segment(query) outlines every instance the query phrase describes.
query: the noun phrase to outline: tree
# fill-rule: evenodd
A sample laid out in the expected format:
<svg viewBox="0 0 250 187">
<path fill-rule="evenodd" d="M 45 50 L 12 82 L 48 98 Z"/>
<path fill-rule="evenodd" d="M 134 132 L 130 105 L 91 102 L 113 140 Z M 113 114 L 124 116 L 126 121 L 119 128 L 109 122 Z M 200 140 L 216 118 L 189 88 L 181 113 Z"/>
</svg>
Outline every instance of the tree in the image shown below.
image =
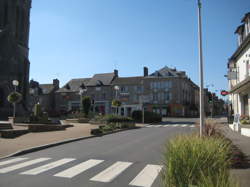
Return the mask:
<svg viewBox="0 0 250 187">
<path fill-rule="evenodd" d="M 82 103 L 82 109 L 85 115 L 88 116 L 91 105 L 91 98 L 88 96 L 83 96 L 82 99 L 81 103 L 82 101 L 81 105 Z"/>
</svg>

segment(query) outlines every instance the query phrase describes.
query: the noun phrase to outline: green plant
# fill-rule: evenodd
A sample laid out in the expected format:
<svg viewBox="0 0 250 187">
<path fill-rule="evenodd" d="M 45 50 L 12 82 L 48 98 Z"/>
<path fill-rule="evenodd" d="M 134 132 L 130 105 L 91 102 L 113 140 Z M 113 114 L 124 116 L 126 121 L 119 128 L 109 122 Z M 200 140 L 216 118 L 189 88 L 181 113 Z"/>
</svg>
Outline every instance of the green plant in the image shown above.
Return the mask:
<svg viewBox="0 0 250 187">
<path fill-rule="evenodd" d="M 90 110 L 91 104 L 91 98 L 88 96 L 83 96 L 81 100 L 82 104 L 81 102 L 82 106 L 82 109 L 86 117 L 87 116 L 88 116 Z"/>
<path fill-rule="evenodd" d="M 18 103 L 22 100 L 22 94 L 21 94 L 17 92 L 12 92 L 8 95 L 7 99 L 8 101 L 9 102 L 13 104 Z"/>
<path fill-rule="evenodd" d="M 222 176 L 224 181 L 229 181 L 229 177 L 230 157 L 230 146 L 229 142 L 221 138 L 217 137 L 205 137 L 207 136 L 201 138 L 197 135 L 187 135 L 185 136 L 179 136 L 171 140 L 167 145 L 166 150 L 164 153 L 164 168 L 162 174 L 162 178 L 163 186 L 170 187 L 186 187 L 194 185 L 195 186 L 204 186 L 204 181 L 208 182 L 209 186 L 216 186 L 220 181 Z"/>
<path fill-rule="evenodd" d="M 41 106 L 38 102 L 36 105 L 35 103 L 34 110 L 34 116 L 38 119 L 42 117 L 42 111 Z"/>
<path fill-rule="evenodd" d="M 112 106 L 115 107 L 120 107 L 121 106 L 121 102 L 119 100 L 115 99 L 112 101 Z"/>
</svg>

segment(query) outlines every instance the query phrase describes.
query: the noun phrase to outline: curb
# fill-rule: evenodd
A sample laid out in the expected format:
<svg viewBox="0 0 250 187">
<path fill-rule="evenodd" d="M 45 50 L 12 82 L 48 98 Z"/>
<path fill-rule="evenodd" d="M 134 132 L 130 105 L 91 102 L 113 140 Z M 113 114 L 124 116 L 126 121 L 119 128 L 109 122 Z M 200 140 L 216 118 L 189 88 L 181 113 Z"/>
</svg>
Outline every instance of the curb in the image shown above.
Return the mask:
<svg viewBox="0 0 250 187">
<path fill-rule="evenodd" d="M 136 128 L 128 129 L 123 129 L 112 132 L 104 133 L 106 134 L 97 135 L 93 135 L 85 137 L 76 138 L 68 139 L 66 140 L 53 143 L 47 144 L 42 145 L 33 147 L 26 149 L 20 150 L 16 152 L 3 157 L 0 157 L 0 160 L 15 156 L 19 156 L 25 154 L 42 150 L 47 148 L 54 147 L 60 145 L 77 141 L 99 137 L 111 134 L 118 133 L 124 131 L 136 129 L 138 129 L 141 127 L 134 127 Z"/>
<path fill-rule="evenodd" d="M 230 124 L 228 125 L 231 130 L 235 132 L 237 132 L 241 135 L 243 136 L 250 137 L 250 129 L 244 128 L 241 127 L 240 132 L 236 131 L 234 128 L 233 124 Z"/>
</svg>

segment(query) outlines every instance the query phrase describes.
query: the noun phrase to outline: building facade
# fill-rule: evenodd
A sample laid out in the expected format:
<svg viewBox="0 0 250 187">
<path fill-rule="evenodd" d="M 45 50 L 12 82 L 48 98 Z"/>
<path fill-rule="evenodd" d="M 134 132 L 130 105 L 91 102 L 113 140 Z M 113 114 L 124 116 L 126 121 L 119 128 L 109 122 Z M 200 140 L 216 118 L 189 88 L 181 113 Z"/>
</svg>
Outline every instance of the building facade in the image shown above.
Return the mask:
<svg viewBox="0 0 250 187">
<path fill-rule="evenodd" d="M 198 115 L 198 109 L 199 101 L 197 97 L 199 96 L 199 88 L 186 76 L 185 72 L 165 67 L 149 75 L 148 70 L 145 66 L 143 76 L 139 77 L 119 77 L 113 81 L 113 87 L 117 86 L 120 88 L 117 95 L 119 99 L 122 103 L 121 107 L 119 108 L 119 112 L 121 115 L 130 116 L 134 110 L 142 110 L 154 112 L 159 114 L 163 116 L 194 116 Z"/>
<path fill-rule="evenodd" d="M 31 0 L 0 0 L 0 117 L 6 117 L 12 115 L 12 106 L 8 102 L 6 98 L 14 89 L 12 82 L 14 80 L 19 80 L 19 85 L 16 90 L 21 93 L 23 97 L 22 101 L 17 107 L 17 115 L 22 113 L 28 111 L 27 106 L 28 89 L 29 79 L 29 69 L 30 65 L 29 58 L 29 38 L 30 18 Z"/>
<path fill-rule="evenodd" d="M 229 60 L 228 63 L 228 73 L 229 87 L 230 93 L 229 97 L 231 104 L 231 113 L 250 116 L 250 110 L 249 106 L 250 100 L 250 78 L 249 74 L 250 60 L 250 12 L 244 15 L 242 20 L 242 24 L 236 29 L 235 33 L 238 37 L 238 46 L 236 50 Z"/>
</svg>

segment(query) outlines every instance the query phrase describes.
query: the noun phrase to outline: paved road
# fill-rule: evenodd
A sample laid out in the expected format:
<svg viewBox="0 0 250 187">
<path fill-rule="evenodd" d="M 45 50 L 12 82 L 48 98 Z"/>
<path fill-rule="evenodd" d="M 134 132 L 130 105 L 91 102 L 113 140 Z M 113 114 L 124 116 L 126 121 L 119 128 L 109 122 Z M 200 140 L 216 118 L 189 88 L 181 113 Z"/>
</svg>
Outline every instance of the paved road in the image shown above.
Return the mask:
<svg viewBox="0 0 250 187">
<path fill-rule="evenodd" d="M 176 119 L 169 122 L 156 126 L 149 126 L 134 130 L 125 131 L 101 137 L 89 139 L 71 143 L 16 157 L 0 161 L 0 186 L 3 187 L 90 187 L 117 187 L 140 186 L 151 186 L 153 187 L 160 186 L 160 181 L 159 172 L 162 167 L 162 153 L 166 142 L 172 137 L 176 136 L 177 134 L 190 133 L 196 130 L 191 119 Z"/>
</svg>

